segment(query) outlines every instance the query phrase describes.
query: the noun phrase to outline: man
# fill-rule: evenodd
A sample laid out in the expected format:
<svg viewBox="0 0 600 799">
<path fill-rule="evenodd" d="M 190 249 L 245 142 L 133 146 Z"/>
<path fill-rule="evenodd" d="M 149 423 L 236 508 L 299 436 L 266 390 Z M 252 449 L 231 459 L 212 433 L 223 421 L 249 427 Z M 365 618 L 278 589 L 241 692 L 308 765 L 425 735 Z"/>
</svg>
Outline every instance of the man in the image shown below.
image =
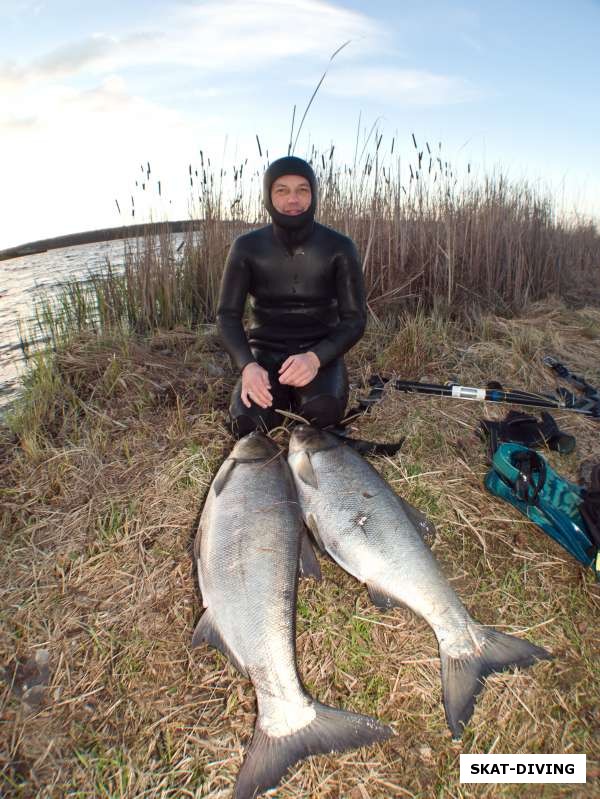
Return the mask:
<svg viewBox="0 0 600 799">
<path fill-rule="evenodd" d="M 274 410 L 290 408 L 320 428 L 333 425 L 342 419 L 348 398 L 348 377 L 342 356 L 363 336 L 366 320 L 366 302 L 361 264 L 354 244 L 351 239 L 314 221 L 317 198 L 316 178 L 310 165 L 300 158 L 289 156 L 274 161 L 266 170 L 263 182 L 263 201 L 272 220 L 272 224 L 238 237 L 232 244 L 224 269 L 217 313 L 218 328 L 224 345 L 241 374 L 233 393 L 230 409 L 233 431 L 239 438 L 256 429 L 268 430 L 282 422 Z M 242 323 L 247 295 L 251 296 L 252 323 L 246 335 Z"/>
</svg>

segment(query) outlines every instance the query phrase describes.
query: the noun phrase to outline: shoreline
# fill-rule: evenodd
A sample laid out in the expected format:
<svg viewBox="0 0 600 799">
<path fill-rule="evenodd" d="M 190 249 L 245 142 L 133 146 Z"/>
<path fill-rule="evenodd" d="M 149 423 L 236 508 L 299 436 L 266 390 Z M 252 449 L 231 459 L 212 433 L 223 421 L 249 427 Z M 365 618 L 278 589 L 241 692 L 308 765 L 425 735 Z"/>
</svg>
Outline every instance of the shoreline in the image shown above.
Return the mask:
<svg viewBox="0 0 600 799">
<path fill-rule="evenodd" d="M 158 222 L 144 223 L 91 230 L 34 241 L 6 249 L 0 250 L 0 261 L 8 260 L 44 252 L 48 250 L 112 240 L 140 237 L 162 228 L 167 227 L 170 233 L 181 233 L 201 223 L 203 220 L 192 220 L 188 219 L 169 222 Z M 228 223 L 227 219 L 224 224 Z"/>
</svg>

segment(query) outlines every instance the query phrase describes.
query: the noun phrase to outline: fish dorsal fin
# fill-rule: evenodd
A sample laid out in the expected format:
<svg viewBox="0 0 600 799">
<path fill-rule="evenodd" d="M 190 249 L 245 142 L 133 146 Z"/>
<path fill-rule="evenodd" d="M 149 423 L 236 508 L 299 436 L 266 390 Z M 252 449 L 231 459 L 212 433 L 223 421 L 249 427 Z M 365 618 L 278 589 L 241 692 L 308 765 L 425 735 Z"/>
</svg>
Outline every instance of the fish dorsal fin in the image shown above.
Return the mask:
<svg viewBox="0 0 600 799">
<path fill-rule="evenodd" d="M 247 672 L 241 663 L 239 658 L 229 646 L 214 623 L 210 610 L 206 610 L 200 619 L 196 627 L 193 635 L 191 644 L 192 648 L 196 648 L 204 642 L 208 643 L 217 649 L 229 659 L 232 664 L 242 675 L 247 676 Z"/>
<path fill-rule="evenodd" d="M 296 471 L 300 479 L 306 484 L 316 489 L 318 488 L 317 478 L 312 465 L 309 453 L 303 450 L 299 455 L 296 467 Z"/>
<path fill-rule="evenodd" d="M 322 576 L 320 566 L 307 533 L 304 528 L 300 537 L 301 544 L 300 553 L 299 568 L 300 576 L 304 578 L 313 577 L 316 581 L 321 582 Z"/>
<path fill-rule="evenodd" d="M 308 513 L 305 520 L 306 524 L 310 531 L 312 535 L 315 542 L 322 553 L 326 552 L 321 536 L 320 536 L 315 516 L 311 513 Z"/>
<path fill-rule="evenodd" d="M 387 593 L 380 587 L 372 583 L 367 583 L 368 593 L 374 605 L 381 609 L 390 609 L 394 607 L 402 607 L 403 604 Z"/>
<path fill-rule="evenodd" d="M 231 475 L 236 463 L 235 459 L 229 457 L 221 466 L 213 482 L 213 488 L 216 496 L 218 496 L 222 491 L 227 481 Z"/>
</svg>

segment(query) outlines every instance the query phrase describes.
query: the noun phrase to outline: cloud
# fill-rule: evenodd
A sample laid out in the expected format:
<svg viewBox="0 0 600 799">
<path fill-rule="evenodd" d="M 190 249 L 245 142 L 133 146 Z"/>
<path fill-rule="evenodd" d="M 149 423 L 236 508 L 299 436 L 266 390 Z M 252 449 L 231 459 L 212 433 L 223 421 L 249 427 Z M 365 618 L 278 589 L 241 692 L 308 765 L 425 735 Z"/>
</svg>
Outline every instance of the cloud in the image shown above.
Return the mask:
<svg viewBox="0 0 600 799">
<path fill-rule="evenodd" d="M 62 45 L 33 62 L 28 69 L 23 72 L 23 76 L 32 78 L 41 77 L 52 78 L 76 73 L 90 65 L 101 63 L 103 59 L 108 59 L 114 51 L 121 46 L 118 40 L 107 36 L 95 35 L 76 42 Z"/>
<path fill-rule="evenodd" d="M 10 20 L 22 17 L 38 16 L 44 9 L 47 3 L 43 0 L 4 0 L 0 9 L 0 18 L 4 17 Z"/>
<path fill-rule="evenodd" d="M 480 90 L 468 81 L 459 77 L 431 73 L 426 71 L 403 69 L 394 67 L 357 66 L 332 69 L 328 74 L 322 86 L 322 91 L 339 97 L 358 98 L 367 98 L 376 102 L 420 106 L 445 105 L 468 102 L 477 99 L 480 95 Z M 301 82 L 307 85 L 315 85 L 315 77 Z"/>
<path fill-rule="evenodd" d="M 351 58 L 373 48 L 376 40 L 386 38 L 382 28 L 366 15 L 320 0 L 228 0 L 228 2 L 212 2 L 196 4 L 183 13 L 182 19 L 186 18 L 194 31 L 208 32 L 207 40 L 201 54 L 196 53 L 195 59 L 208 67 L 216 65 L 221 69 L 237 69 L 253 65 L 296 56 L 311 55 L 321 56 L 325 61 L 333 51 L 345 41 L 352 40 L 354 45 L 345 51 Z"/>
<path fill-rule="evenodd" d="M 179 119 L 178 113 L 152 103 L 129 92 L 123 78 L 116 74 L 103 79 L 100 84 L 82 90 L 58 84 L 46 88 L 45 93 L 35 96 L 36 106 L 36 114 L 26 113 L 32 104 L 32 96 L 25 97 L 20 105 L 16 103 L 12 108 L 12 113 L 0 118 L 0 130 L 6 133 L 44 128 L 49 131 L 65 131 L 65 136 L 70 135 L 73 130 L 82 130 L 114 125 L 154 123 L 159 117 L 162 125 L 168 119 Z"/>
<path fill-rule="evenodd" d="M 33 130 L 38 126 L 39 120 L 37 116 L 31 115 L 26 117 L 18 116 L 14 116 L 0 121 L 0 130 L 4 129 L 9 132 L 12 131 L 17 133 L 21 133 Z"/>
<path fill-rule="evenodd" d="M 102 34 L 95 34 L 60 46 L 24 65 L 13 62 L 5 62 L 0 65 L 0 89 L 9 90 L 20 90 L 34 83 L 38 85 L 73 76 L 85 71 L 97 74 L 112 72 L 119 68 L 145 63 L 150 63 L 157 58 L 151 54 L 160 51 L 160 44 L 163 34 L 159 32 L 146 32 L 133 34 L 119 38 Z"/>
<path fill-rule="evenodd" d="M 286 59 L 311 55 L 321 56 L 323 61 L 346 40 L 353 39 L 353 46 L 345 51 L 347 57 L 356 57 L 372 48 L 374 40 L 385 36 L 380 28 L 365 15 L 318 0 L 220 0 L 169 7 L 168 16 L 143 30 L 121 34 L 100 33 L 67 43 L 27 63 L 6 62 L 0 66 L 0 89 L 21 89 L 25 84 L 77 75 L 82 72 L 111 73 L 137 66 L 187 66 L 207 73 L 244 71 Z"/>
<path fill-rule="evenodd" d="M 0 118 L 0 133 L 7 135 L 45 135 L 52 136 L 60 130 L 67 141 L 76 130 L 87 135 L 105 125 L 132 124 L 132 120 L 146 119 L 151 124 L 158 113 L 156 106 L 128 92 L 123 79 L 118 76 L 107 76 L 99 85 L 83 90 L 57 84 L 49 87 L 41 94 L 28 94 L 12 104 L 10 111 Z M 161 119 L 167 116 L 167 110 L 160 110 Z"/>
</svg>

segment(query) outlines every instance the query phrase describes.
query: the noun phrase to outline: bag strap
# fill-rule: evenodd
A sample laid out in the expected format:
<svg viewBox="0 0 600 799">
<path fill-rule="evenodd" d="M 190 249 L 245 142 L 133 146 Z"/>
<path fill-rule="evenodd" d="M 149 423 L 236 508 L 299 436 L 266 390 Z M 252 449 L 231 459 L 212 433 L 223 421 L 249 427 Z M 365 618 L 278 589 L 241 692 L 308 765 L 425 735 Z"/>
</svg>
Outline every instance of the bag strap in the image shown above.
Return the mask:
<svg viewBox="0 0 600 799">
<path fill-rule="evenodd" d="M 547 475 L 546 462 L 540 455 L 532 450 L 523 450 L 513 453 L 510 459 L 512 464 L 518 471 L 518 475 L 515 481 L 514 486 L 517 496 L 521 500 L 535 505 L 539 495 L 545 484 Z M 537 482 L 532 476 L 537 472 L 538 476 Z"/>
</svg>

